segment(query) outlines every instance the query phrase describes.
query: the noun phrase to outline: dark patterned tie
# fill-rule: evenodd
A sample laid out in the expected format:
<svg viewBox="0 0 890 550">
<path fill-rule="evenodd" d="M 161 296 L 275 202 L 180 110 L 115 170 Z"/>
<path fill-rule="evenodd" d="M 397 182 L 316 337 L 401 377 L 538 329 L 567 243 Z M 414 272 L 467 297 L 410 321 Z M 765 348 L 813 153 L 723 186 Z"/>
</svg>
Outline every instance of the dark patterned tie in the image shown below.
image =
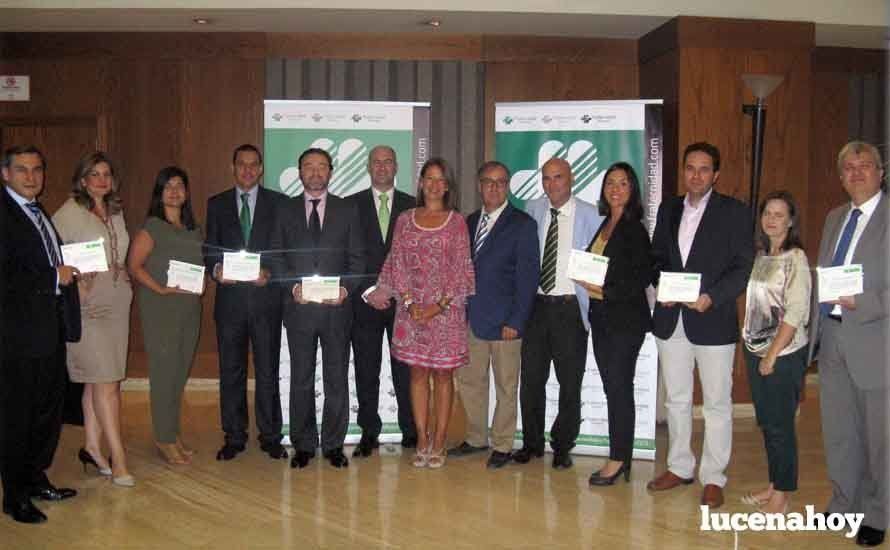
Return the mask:
<svg viewBox="0 0 890 550">
<path fill-rule="evenodd" d="M 37 202 L 31 202 L 26 204 L 27 208 L 32 212 L 36 219 L 38 227 L 49 255 L 53 268 L 62 265 L 58 254 L 56 250 L 54 242 L 44 221 L 41 210 Z"/>
<path fill-rule="evenodd" d="M 321 226 L 320 217 L 317 209 L 320 199 L 310 199 L 312 206 L 312 210 L 309 221 L 309 228 L 315 248 L 319 245 L 321 234 Z"/>
<path fill-rule="evenodd" d="M 549 293 L 555 286 L 558 243 L 558 220 L 559 210 L 552 208 L 550 210 L 551 218 L 546 237 L 541 270 L 540 286 L 545 294 Z"/>
<path fill-rule="evenodd" d="M 856 208 L 851 211 L 849 219 L 844 227 L 831 264 L 831 267 L 839 266 L 843 265 L 857 225 L 858 219 L 862 212 L 860 209 Z M 822 315 L 829 315 L 834 308 L 834 304 L 823 303 L 819 305 Z"/>
</svg>

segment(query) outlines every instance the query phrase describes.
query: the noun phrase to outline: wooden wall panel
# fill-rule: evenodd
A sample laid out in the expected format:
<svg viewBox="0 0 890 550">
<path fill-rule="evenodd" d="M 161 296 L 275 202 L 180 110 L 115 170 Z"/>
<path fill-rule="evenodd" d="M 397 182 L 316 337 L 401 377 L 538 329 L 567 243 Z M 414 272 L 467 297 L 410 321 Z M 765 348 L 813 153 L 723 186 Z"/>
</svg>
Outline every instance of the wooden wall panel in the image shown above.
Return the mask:
<svg viewBox="0 0 890 550">
<path fill-rule="evenodd" d="M 888 52 L 879 50 L 861 50 L 846 48 L 820 48 L 813 50 L 811 64 L 812 68 L 811 139 L 807 219 L 804 236 L 807 249 L 811 262 L 815 261 L 825 217 L 830 210 L 848 200 L 840 184 L 836 164 L 837 153 L 850 138 L 849 118 L 850 102 L 850 79 L 856 75 L 879 74 L 886 78 Z"/>
<path fill-rule="evenodd" d="M 677 192 L 678 168 L 679 162 L 678 139 L 679 109 L 678 105 L 679 91 L 679 54 L 675 49 L 658 56 L 645 60 L 641 58 L 639 70 L 639 94 L 641 98 L 650 99 L 664 99 L 663 122 L 664 150 L 663 167 L 663 197 L 672 196 Z"/>
<path fill-rule="evenodd" d="M 833 208 L 849 199 L 840 184 L 839 174 L 836 168 L 837 153 L 848 139 L 848 110 L 849 74 L 834 72 L 813 72 L 813 86 L 811 134 L 814 138 L 810 158 L 810 177 L 807 201 L 808 213 L 803 236 L 811 264 L 816 262 L 825 216 Z"/>
<path fill-rule="evenodd" d="M 482 38 L 478 35 L 458 35 L 423 33 L 377 34 L 367 33 L 358 34 L 344 33 L 271 33 L 268 36 L 268 48 L 266 53 L 268 57 L 315 59 L 379 59 L 402 60 L 480 60 L 482 53 Z"/>
<path fill-rule="evenodd" d="M 485 102 L 486 110 L 485 120 L 486 158 L 492 158 L 494 154 L 494 111 L 496 102 L 544 101 L 614 99 L 633 99 L 639 97 L 639 76 L 636 66 L 619 63 L 608 65 L 594 63 L 508 62 L 486 62 Z"/>
</svg>

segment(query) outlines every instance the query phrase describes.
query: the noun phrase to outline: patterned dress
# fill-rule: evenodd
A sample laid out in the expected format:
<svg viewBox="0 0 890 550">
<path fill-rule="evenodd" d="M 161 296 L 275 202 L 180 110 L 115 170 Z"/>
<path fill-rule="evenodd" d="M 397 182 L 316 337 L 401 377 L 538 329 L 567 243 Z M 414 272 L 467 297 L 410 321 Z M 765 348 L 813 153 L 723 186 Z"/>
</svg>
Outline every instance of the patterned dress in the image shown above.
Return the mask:
<svg viewBox="0 0 890 550">
<path fill-rule="evenodd" d="M 396 309 L 392 351 L 394 357 L 412 366 L 435 369 L 452 369 L 466 365 L 469 359 L 467 338 L 466 299 L 475 292 L 475 278 L 470 254 L 469 237 L 465 221 L 459 213 L 452 211 L 444 223 L 436 228 L 421 228 L 415 221 L 415 208 L 399 215 L 394 231 L 392 248 L 383 265 L 377 285 L 391 292 L 399 305 Z M 425 322 L 415 322 L 401 303 L 404 296 L 409 296 L 417 304 L 423 306 L 433 304 L 446 297 L 451 299 L 451 306 L 442 313 Z"/>
</svg>

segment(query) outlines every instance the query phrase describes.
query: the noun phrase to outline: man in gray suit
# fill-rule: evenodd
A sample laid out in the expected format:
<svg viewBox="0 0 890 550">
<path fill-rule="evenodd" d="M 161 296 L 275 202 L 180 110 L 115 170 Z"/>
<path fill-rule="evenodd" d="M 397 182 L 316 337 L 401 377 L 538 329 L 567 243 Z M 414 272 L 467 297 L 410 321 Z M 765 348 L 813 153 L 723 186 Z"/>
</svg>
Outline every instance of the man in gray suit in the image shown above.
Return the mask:
<svg viewBox="0 0 890 550">
<path fill-rule="evenodd" d="M 833 489 L 827 512 L 832 513 L 864 513 L 865 517 L 857 535 L 857 545 L 876 546 L 882 543 L 888 522 L 888 447 L 887 420 L 890 395 L 888 388 L 888 330 L 890 326 L 890 273 L 888 269 L 888 215 L 889 211 L 880 153 L 869 143 L 853 141 L 844 146 L 838 156 L 838 168 L 842 185 L 852 201 L 833 209 L 826 218 L 819 251 L 818 267 L 861 264 L 864 276 L 863 294 L 844 296 L 833 302 L 818 303 L 818 284 L 812 307 L 810 357 L 818 350 L 823 436 L 828 473 Z"/>
</svg>

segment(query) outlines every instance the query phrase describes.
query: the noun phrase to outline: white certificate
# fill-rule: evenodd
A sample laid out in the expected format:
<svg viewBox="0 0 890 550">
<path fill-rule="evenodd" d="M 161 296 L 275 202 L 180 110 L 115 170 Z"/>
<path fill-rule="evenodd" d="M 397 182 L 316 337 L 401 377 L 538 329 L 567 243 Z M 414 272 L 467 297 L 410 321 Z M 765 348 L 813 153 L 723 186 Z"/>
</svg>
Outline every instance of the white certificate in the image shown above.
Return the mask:
<svg viewBox="0 0 890 550">
<path fill-rule="evenodd" d="M 100 238 L 98 240 L 62 245 L 61 250 L 65 264 L 77 268 L 81 273 L 102 272 L 108 271 L 108 265 L 104 245 L 104 239 Z"/>
<path fill-rule="evenodd" d="M 303 299 L 310 302 L 316 302 L 320 303 L 326 300 L 335 300 L 339 299 L 340 293 L 340 277 L 333 277 L 313 276 L 311 277 L 303 277 L 301 290 Z"/>
<path fill-rule="evenodd" d="M 198 294 L 203 293 L 204 277 L 205 266 L 201 265 L 192 264 L 175 260 L 170 260 L 167 275 L 167 287 L 178 287 L 179 289 Z"/>
<path fill-rule="evenodd" d="M 570 251 L 567 273 L 569 279 L 584 281 L 599 286 L 603 286 L 605 277 L 608 267 L 609 258 L 604 256 L 575 249 Z"/>
<path fill-rule="evenodd" d="M 818 289 L 818 302 L 836 301 L 840 296 L 854 296 L 863 292 L 863 271 L 861 263 L 831 267 L 817 267 Z"/>
<path fill-rule="evenodd" d="M 255 281 L 259 278 L 260 272 L 260 254 L 242 251 L 230 253 L 226 251 L 223 255 L 222 278 L 234 281 Z"/>
<path fill-rule="evenodd" d="M 701 279 L 701 273 L 671 272 L 661 272 L 657 292 L 657 301 L 662 302 L 680 302 L 685 303 L 697 301 L 700 295 Z"/>
</svg>

